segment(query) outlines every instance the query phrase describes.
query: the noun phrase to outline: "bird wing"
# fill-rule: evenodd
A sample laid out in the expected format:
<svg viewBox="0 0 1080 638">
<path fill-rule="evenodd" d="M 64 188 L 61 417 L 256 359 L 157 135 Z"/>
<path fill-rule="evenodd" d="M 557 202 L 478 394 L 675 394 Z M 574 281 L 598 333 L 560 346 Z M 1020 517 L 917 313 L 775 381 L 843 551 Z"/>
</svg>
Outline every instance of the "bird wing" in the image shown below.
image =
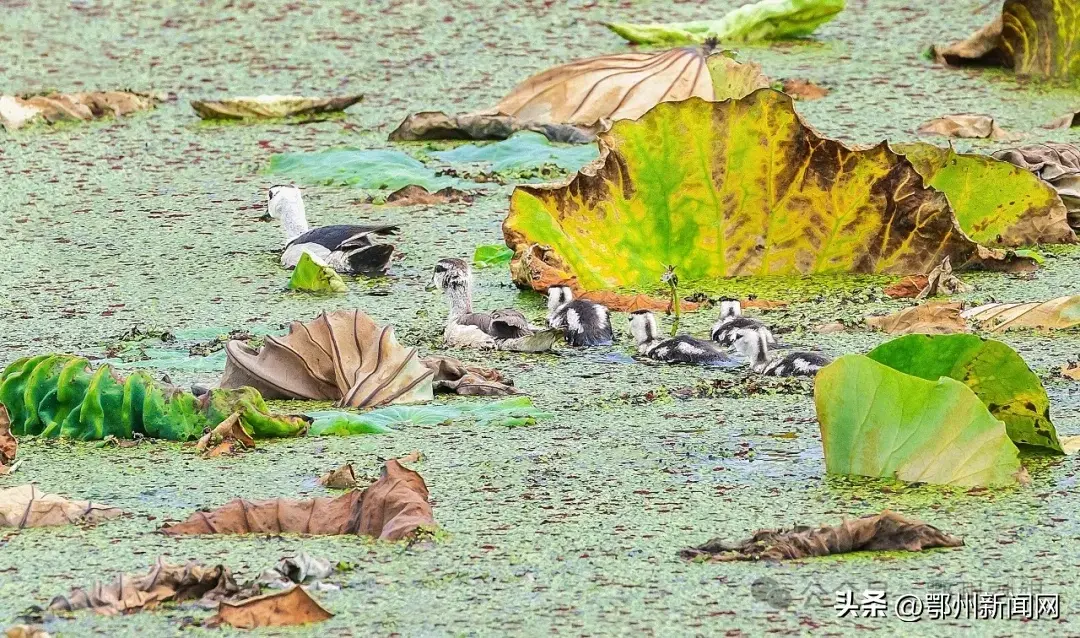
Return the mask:
<svg viewBox="0 0 1080 638">
<path fill-rule="evenodd" d="M 346 225 L 330 225 L 313 229 L 292 240 L 287 246 L 305 243 L 318 244 L 330 250 L 341 250 L 353 247 L 362 247 L 374 244 L 369 235 L 383 236 L 397 230 L 397 226 L 388 225 L 376 226 Z"/>
<path fill-rule="evenodd" d="M 456 318 L 452 323 L 463 326 L 471 326 L 477 328 L 487 334 L 492 336 L 492 318 L 490 314 L 486 313 L 469 313 Z"/>
<path fill-rule="evenodd" d="M 496 339 L 514 339 L 530 335 L 534 332 L 525 316 L 521 312 L 511 309 L 502 309 L 491 314 L 491 324 L 489 333 L 496 337 Z"/>
</svg>

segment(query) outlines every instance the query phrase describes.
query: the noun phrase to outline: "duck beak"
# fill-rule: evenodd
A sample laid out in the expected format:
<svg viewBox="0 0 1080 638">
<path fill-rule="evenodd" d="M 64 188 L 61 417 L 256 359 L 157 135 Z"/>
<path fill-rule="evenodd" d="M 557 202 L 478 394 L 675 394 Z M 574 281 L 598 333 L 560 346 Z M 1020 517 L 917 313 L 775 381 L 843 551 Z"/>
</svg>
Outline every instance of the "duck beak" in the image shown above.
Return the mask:
<svg viewBox="0 0 1080 638">
<path fill-rule="evenodd" d="M 425 292 L 433 292 L 437 290 L 437 286 L 435 285 L 434 281 L 430 281 L 426 284 L 425 288 Z"/>
</svg>

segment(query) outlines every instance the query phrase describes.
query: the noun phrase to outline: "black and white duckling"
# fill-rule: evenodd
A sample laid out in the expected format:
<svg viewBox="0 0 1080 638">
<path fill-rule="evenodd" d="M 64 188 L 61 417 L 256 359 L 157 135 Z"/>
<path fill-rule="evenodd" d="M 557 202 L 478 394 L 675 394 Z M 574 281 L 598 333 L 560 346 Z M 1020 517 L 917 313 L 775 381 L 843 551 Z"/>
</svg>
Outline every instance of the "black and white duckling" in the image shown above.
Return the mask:
<svg viewBox="0 0 1080 638">
<path fill-rule="evenodd" d="M 564 286 L 551 286 L 548 291 L 548 323 L 550 327 L 564 330 L 566 344 L 575 347 L 604 346 L 613 344 L 614 339 L 608 309 L 601 304 L 581 299 L 574 300 L 571 288 Z"/>
<path fill-rule="evenodd" d="M 281 258 L 281 265 L 287 268 L 294 268 L 304 252 L 308 252 L 337 271 L 346 274 L 376 276 L 385 274 L 394 252 L 394 245 L 375 243 L 378 238 L 392 234 L 399 228 L 394 225 L 330 225 L 310 230 L 300 189 L 292 185 L 271 187 L 268 192 L 268 218 L 280 220 L 285 236 L 286 243 Z"/>
<path fill-rule="evenodd" d="M 766 336 L 767 344 L 775 347 L 775 339 L 767 326 L 759 320 L 742 315 L 741 303 L 736 299 L 725 298 L 720 301 L 720 315 L 718 320 L 713 326 L 711 332 L 711 339 L 725 347 L 733 346 L 741 333 L 747 330 L 754 331 L 763 330 Z"/>
<path fill-rule="evenodd" d="M 793 352 L 770 359 L 768 349 L 767 338 L 764 331 L 743 331 L 735 343 L 735 349 L 749 360 L 751 370 L 762 375 L 781 377 L 804 376 L 813 376 L 822 368 L 831 363 L 831 359 L 821 354 L 810 352 Z"/>
<path fill-rule="evenodd" d="M 502 309 L 488 313 L 472 311 L 472 284 L 471 267 L 463 260 L 455 258 L 446 258 L 438 261 L 434 268 L 432 284 L 444 292 L 449 302 L 450 310 L 444 334 L 445 344 L 455 347 L 491 348 L 528 352 L 549 351 L 561 334 L 562 330 L 536 328 L 530 324 L 521 312 L 511 309 Z"/>
<path fill-rule="evenodd" d="M 735 365 L 736 363 L 717 346 L 711 342 L 685 335 L 679 335 L 665 339 L 660 337 L 655 316 L 650 310 L 638 310 L 630 313 L 630 328 L 639 353 L 655 360 L 667 363 L 678 363 L 708 365 Z"/>
</svg>

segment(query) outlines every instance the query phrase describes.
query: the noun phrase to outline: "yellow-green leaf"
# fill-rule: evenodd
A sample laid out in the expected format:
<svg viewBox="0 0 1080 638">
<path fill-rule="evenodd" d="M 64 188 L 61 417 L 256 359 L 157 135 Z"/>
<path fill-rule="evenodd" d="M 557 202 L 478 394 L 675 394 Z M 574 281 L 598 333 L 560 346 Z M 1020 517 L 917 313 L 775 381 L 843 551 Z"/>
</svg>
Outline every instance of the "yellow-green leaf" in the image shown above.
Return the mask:
<svg viewBox="0 0 1080 638">
<path fill-rule="evenodd" d="M 1002 332 L 1013 329 L 1057 330 L 1072 328 L 1080 324 L 1080 296 L 1066 296 L 1043 302 L 1009 303 L 990 303 L 964 311 L 962 316 L 975 322 L 980 328 L 992 332 Z"/>
<path fill-rule="evenodd" d="M 882 144 L 867 150 L 850 149 L 836 141 L 822 138 L 801 122 L 788 95 L 764 88 L 742 99 L 714 103 L 696 99 L 658 105 L 637 121 L 619 121 L 600 138 L 601 159 L 581 171 L 569 184 L 541 187 L 520 185 L 513 194 L 503 233 L 519 258 L 534 245 L 550 246 L 550 255 L 587 290 L 653 287 L 670 263 L 684 282 L 742 275 L 784 275 L 818 273 L 926 273 L 948 256 L 957 267 L 1014 267 L 1021 262 L 979 246 L 962 232 L 944 195 L 926 186 L 909 161 Z"/>
<path fill-rule="evenodd" d="M 1080 0 L 1006 0 L 1003 10 L 1001 44 L 1004 51 L 1012 60 L 1014 70 L 1019 74 L 1063 78 L 1080 78 Z"/>
<path fill-rule="evenodd" d="M 347 292 L 348 288 L 340 276 L 334 269 L 318 260 L 308 252 L 303 252 L 294 269 L 288 285 L 289 289 L 307 292 L 325 292 L 340 293 Z"/>
</svg>

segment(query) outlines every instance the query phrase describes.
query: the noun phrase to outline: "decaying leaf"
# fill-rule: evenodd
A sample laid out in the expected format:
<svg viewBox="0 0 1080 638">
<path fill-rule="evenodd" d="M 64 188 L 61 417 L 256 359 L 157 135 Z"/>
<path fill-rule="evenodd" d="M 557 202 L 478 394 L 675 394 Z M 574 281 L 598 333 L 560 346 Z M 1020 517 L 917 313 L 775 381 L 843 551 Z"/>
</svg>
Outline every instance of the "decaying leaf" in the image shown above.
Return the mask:
<svg viewBox="0 0 1080 638">
<path fill-rule="evenodd" d="M 371 407 L 393 403 L 414 403 L 433 399 L 432 371 L 421 362 L 415 349 L 407 349 L 398 343 L 390 326 L 379 326 L 362 311 L 338 311 L 323 314 L 307 324 L 293 322 L 286 337 L 267 337 L 258 352 L 241 341 L 230 341 L 226 346 L 228 360 L 221 384 L 224 389 L 251 386 L 268 398 L 287 399 L 335 400 L 340 406 Z"/>
<path fill-rule="evenodd" d="M 408 117 L 390 136 L 391 140 L 439 139 L 503 139 L 522 129 L 542 132 L 553 141 L 590 141 L 595 132 L 606 127 L 608 121 L 637 118 L 660 102 L 681 101 L 693 96 L 712 101 L 740 97 L 769 84 L 757 65 L 739 63 L 722 53 L 713 53 L 712 48 L 686 47 L 651 53 L 621 53 L 580 60 L 552 68 L 529 78 L 515 88 L 490 110 L 476 114 L 449 116 L 442 113 L 422 113 Z M 580 135 L 552 135 L 551 125 L 566 125 L 579 130 Z"/>
<path fill-rule="evenodd" d="M 800 101 L 814 101 L 825 97 L 830 93 L 829 89 L 819 85 L 805 78 L 791 78 L 782 80 L 782 88 L 783 92 Z"/>
<path fill-rule="evenodd" d="M 916 298 L 921 299 L 942 295 L 947 296 L 969 292 L 972 287 L 959 280 L 953 273 L 950 258 L 947 257 L 927 275 L 926 284 L 924 288 L 917 293 Z"/>
<path fill-rule="evenodd" d="M 845 7 L 845 0 L 760 0 L 733 9 L 717 20 L 661 24 L 607 24 L 607 27 L 633 44 L 675 44 L 702 43 L 711 38 L 724 42 L 751 42 L 797 38 L 809 36 L 821 25 L 833 19 Z"/>
<path fill-rule="evenodd" d="M 472 196 L 460 190 L 448 187 L 431 192 L 421 186 L 415 185 L 408 185 L 393 192 L 386 197 L 385 204 L 395 206 L 428 206 L 449 203 L 457 203 L 461 202 L 468 203 L 473 200 Z"/>
<path fill-rule="evenodd" d="M 1076 127 L 1080 127 L 1080 112 L 1072 112 L 1057 118 L 1043 126 L 1043 128 L 1051 130 L 1060 129 L 1066 129 Z"/>
<path fill-rule="evenodd" d="M 920 551 L 931 548 L 963 546 L 963 540 L 919 521 L 906 518 L 886 509 L 880 514 L 843 521 L 840 525 L 817 527 L 799 526 L 785 530 L 760 530 L 749 539 L 737 544 L 730 544 L 718 539 L 713 539 L 700 546 L 685 549 L 679 554 L 686 559 L 702 559 L 719 562 L 741 560 L 786 560 L 863 551 Z"/>
<path fill-rule="evenodd" d="M 201 119 L 208 120 L 235 120 L 280 118 L 340 112 L 358 103 L 363 99 L 362 95 L 321 98 L 279 95 L 265 95 L 253 97 L 237 97 L 214 101 L 206 100 L 192 100 L 191 105 Z"/>
<path fill-rule="evenodd" d="M 513 387 L 513 381 L 497 370 L 464 364 L 458 360 L 446 357 L 433 356 L 422 360 L 425 365 L 434 371 L 433 386 L 436 391 L 446 391 L 465 396 L 500 396 L 517 394 L 518 390 Z"/>
<path fill-rule="evenodd" d="M 90 588 L 75 588 L 68 595 L 55 597 L 48 605 L 49 611 L 71 611 L 90 609 L 102 615 L 126 614 L 152 607 L 164 602 L 179 602 L 187 600 L 198 600 L 209 603 L 239 594 L 240 590 L 228 569 L 221 564 L 211 568 L 194 562 L 183 565 L 172 565 L 159 558 L 155 566 L 145 575 L 120 575 L 112 582 L 105 584 L 98 583 Z"/>
<path fill-rule="evenodd" d="M 304 251 L 298 260 L 287 285 L 288 289 L 305 292 L 326 293 L 348 293 L 348 288 L 341 276 L 334 269 L 312 253 Z"/>
<path fill-rule="evenodd" d="M 41 625 L 33 625 L 19 624 L 7 628 L 4 633 L 4 638 L 53 638 Z"/>
<path fill-rule="evenodd" d="M 1060 369 L 1062 376 L 1075 380 L 1080 380 L 1080 362 L 1074 361 L 1069 361 L 1068 363 L 1061 366 Z"/>
<path fill-rule="evenodd" d="M 967 325 L 961 315 L 963 305 L 959 302 L 928 302 L 884 316 L 866 317 L 866 324 L 872 328 L 891 334 L 901 335 L 917 333 L 924 334 L 949 334 L 967 331 Z"/>
<path fill-rule="evenodd" d="M 211 626 L 225 624 L 242 629 L 250 629 L 260 627 L 300 625 L 325 621 L 334 616 L 315 601 L 301 586 L 295 586 L 289 589 L 236 602 L 221 601 L 217 615 L 207 622 Z"/>
<path fill-rule="evenodd" d="M 264 571 L 256 581 L 261 585 L 281 589 L 289 588 L 294 584 L 314 583 L 328 577 L 333 573 L 334 569 L 329 560 L 313 556 L 304 551 L 295 556 L 282 558 L 275 567 Z"/>
<path fill-rule="evenodd" d="M 1069 222 L 1074 229 L 1080 228 L 1080 148 L 1071 144 L 1049 142 L 1041 144 L 1034 144 L 1012 149 L 1006 149 L 995 152 L 993 157 L 1013 164 L 1029 171 L 1050 184 L 1056 191 L 1067 209 Z"/>
<path fill-rule="evenodd" d="M 981 329 L 997 333 L 1013 329 L 1057 330 L 1072 328 L 1080 323 L 1080 296 L 1058 298 L 1044 302 L 1010 303 L 989 303 L 964 311 L 962 317 L 976 323 Z"/>
<path fill-rule="evenodd" d="M 25 528 L 64 525 L 78 523 L 94 523 L 120 516 L 124 513 L 118 508 L 86 501 L 72 501 L 56 494 L 47 494 L 39 490 L 36 485 L 29 484 L 0 490 L 0 527 L 8 527 Z"/>
<path fill-rule="evenodd" d="M 347 463 L 323 475 L 319 480 L 319 484 L 331 489 L 351 489 L 357 486 L 357 480 L 355 470 L 351 463 Z"/>
<path fill-rule="evenodd" d="M 517 284 L 537 288 L 535 246 L 542 246 L 543 262 L 560 272 L 546 281 L 575 278 L 579 288 L 589 291 L 654 287 L 670 264 L 687 283 L 730 276 L 826 273 L 926 273 L 948 256 L 955 265 L 968 268 L 1034 268 L 1032 261 L 985 249 L 963 234 L 944 194 L 926 186 L 909 161 L 882 144 L 870 149 L 853 149 L 820 137 L 800 121 L 789 96 L 769 89 L 762 89 L 740 100 L 709 102 L 695 99 L 658 105 L 638 121 L 620 121 L 600 139 L 602 158 L 584 169 L 569 183 L 555 186 L 517 186 L 503 228 L 507 244 L 515 249 L 518 266 L 510 268 Z"/>
<path fill-rule="evenodd" d="M 161 532 L 170 535 L 209 534 L 243 534 L 247 533 L 329 535 L 356 534 L 394 541 L 410 537 L 419 527 L 435 527 L 426 485 L 419 474 L 402 466 L 397 460 L 388 460 L 384 465 L 381 478 L 363 491 L 354 490 L 335 498 L 323 497 L 305 500 L 281 498 L 254 502 L 236 499 L 211 512 L 197 512 L 183 522 L 161 528 Z"/>
<path fill-rule="evenodd" d="M 1002 66 L 1013 69 L 1017 74 L 1067 79 L 1080 77 L 1080 40 L 1076 36 L 1080 31 L 1080 4 L 1075 0 L 1005 0 L 1000 16 L 966 40 L 943 47 L 935 47 L 934 54 L 938 60 L 954 65 Z"/>
<path fill-rule="evenodd" d="M 9 473 L 16 456 L 18 447 L 18 443 L 15 437 L 11 432 L 9 415 L 6 407 L 0 402 L 0 475 L 5 475 Z"/>
<path fill-rule="evenodd" d="M 0 123 L 9 131 L 15 130 L 36 122 L 85 121 L 111 116 L 118 117 L 153 108 L 160 101 L 158 97 L 150 94 L 116 91 L 88 92 L 66 94 L 56 93 L 23 97 L 7 95 L 0 95 Z"/>
<path fill-rule="evenodd" d="M 1075 243 L 1077 237 L 1069 224 L 1067 210 L 1054 188 L 1032 173 L 1007 161 L 984 155 L 955 153 L 951 148 L 944 148 L 924 143 L 894 144 L 893 149 L 905 156 L 924 177 L 926 184 L 946 194 L 960 226 L 971 239 L 982 244 L 1015 247 L 1039 244 Z"/>
<path fill-rule="evenodd" d="M 255 447 L 254 441 L 250 435 L 246 432 L 240 419 L 241 415 L 238 411 L 223 421 L 211 431 L 205 434 L 197 443 L 196 448 L 204 457 L 209 458 L 231 454 L 243 449 L 251 449 Z"/>
<path fill-rule="evenodd" d="M 968 114 L 958 114 L 954 115 L 948 115 L 930 120 L 920 125 L 916 132 L 922 135 L 936 135 L 955 138 L 974 138 L 999 140 L 1009 138 L 1008 133 L 997 124 L 993 118 L 984 115 Z"/>
<path fill-rule="evenodd" d="M 926 288 L 928 281 L 928 275 L 912 275 L 903 278 L 897 282 L 886 286 L 882 291 L 891 298 L 897 299 L 904 298 L 914 298 L 918 296 L 922 290 Z"/>
</svg>

